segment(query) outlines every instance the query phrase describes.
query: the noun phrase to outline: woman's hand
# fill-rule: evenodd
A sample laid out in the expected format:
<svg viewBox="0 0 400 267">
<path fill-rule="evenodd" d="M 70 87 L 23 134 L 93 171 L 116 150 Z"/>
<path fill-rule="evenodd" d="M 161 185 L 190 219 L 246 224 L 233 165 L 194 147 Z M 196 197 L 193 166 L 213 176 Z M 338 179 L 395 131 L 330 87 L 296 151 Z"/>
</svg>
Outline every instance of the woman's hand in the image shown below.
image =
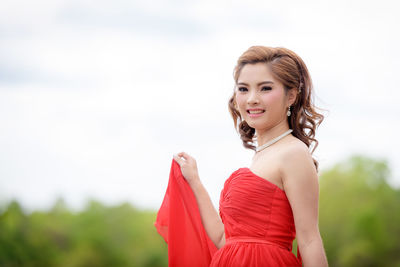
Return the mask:
<svg viewBox="0 0 400 267">
<path fill-rule="evenodd" d="M 185 152 L 181 152 L 177 154 L 172 155 L 174 159 L 180 166 L 182 174 L 189 184 L 190 185 L 200 181 L 197 167 L 196 160 Z"/>
<path fill-rule="evenodd" d="M 199 177 L 197 167 L 196 161 L 191 156 L 184 152 L 177 153 L 173 157 L 176 162 L 180 165 L 181 171 L 184 177 L 193 191 L 200 212 L 201 218 L 202 223 L 207 234 L 215 245 L 219 248 L 223 246 L 225 243 L 224 226 L 218 213 L 214 207 L 210 198 L 206 190 L 202 184 Z"/>
</svg>

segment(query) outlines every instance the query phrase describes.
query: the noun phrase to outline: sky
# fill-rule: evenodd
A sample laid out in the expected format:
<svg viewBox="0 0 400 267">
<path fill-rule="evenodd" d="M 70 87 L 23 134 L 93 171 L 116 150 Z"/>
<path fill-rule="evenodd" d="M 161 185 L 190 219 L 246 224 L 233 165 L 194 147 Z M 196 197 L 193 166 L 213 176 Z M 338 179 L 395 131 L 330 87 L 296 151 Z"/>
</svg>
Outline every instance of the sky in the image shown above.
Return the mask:
<svg viewBox="0 0 400 267">
<path fill-rule="evenodd" d="M 243 148 L 227 108 L 227 102 L 233 91 L 233 68 L 238 57 L 251 45 L 282 46 L 292 50 L 302 57 L 309 69 L 314 84 L 316 105 L 324 110 L 325 119 L 317 131 L 318 147 L 314 153 L 322 171 L 356 153 L 387 161 L 392 172 L 389 183 L 400 187 L 400 143 L 397 134 L 400 129 L 399 91 L 400 77 L 395 71 L 400 69 L 400 36 L 397 29 L 400 22 L 396 1 L 200 1 L 158 0 L 154 1 L 22 0 L 5 0 L 0 7 L 0 204 L 16 198 L 26 209 L 48 209 L 61 196 L 71 208 L 82 209 L 91 198 L 111 205 L 127 201 L 140 208 L 157 209 L 161 204 L 167 185 L 173 153 L 184 151 L 196 158 L 201 178 L 216 206 L 224 182 L 234 170 L 250 165 L 253 152 Z"/>
</svg>

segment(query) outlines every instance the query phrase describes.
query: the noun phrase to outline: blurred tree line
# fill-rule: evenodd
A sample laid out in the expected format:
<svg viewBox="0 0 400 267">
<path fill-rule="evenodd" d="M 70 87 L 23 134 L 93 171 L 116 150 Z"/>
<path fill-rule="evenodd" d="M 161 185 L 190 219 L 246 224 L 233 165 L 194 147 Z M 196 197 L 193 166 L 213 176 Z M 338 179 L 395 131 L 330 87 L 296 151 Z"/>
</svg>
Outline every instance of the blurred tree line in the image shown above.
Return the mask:
<svg viewBox="0 0 400 267">
<path fill-rule="evenodd" d="M 58 200 L 50 211 L 25 213 L 17 202 L 12 202 L 0 211 L 0 267 L 8 267 L 25 266 L 29 267 L 64 266 L 72 267 L 77 266 L 167 266 L 167 247 L 153 225 L 156 217 L 156 211 L 139 210 L 128 204 L 111 207 L 105 206 L 98 202 L 92 200 L 82 212 L 71 212 L 62 200 Z M 387 182 L 390 172 L 386 161 L 358 156 L 354 156 L 322 172 L 320 180 L 320 229 L 330 266 L 400 266 L 400 190 L 391 187 Z"/>
<path fill-rule="evenodd" d="M 400 267 L 400 189 L 391 187 L 388 183 L 390 172 L 386 161 L 373 159 L 360 156 L 354 156 L 322 173 L 320 180 L 320 202 L 319 215 L 320 229 L 330 266 L 395 266 Z"/>
<path fill-rule="evenodd" d="M 39 267 L 54 266 L 65 267 L 138 266 L 167 266 L 167 245 L 153 226 L 155 219 L 156 211 L 139 211 L 127 203 L 114 207 L 107 207 L 96 201 L 91 201 L 82 212 L 72 213 L 60 199 L 49 212 L 36 211 L 28 215 L 23 213 L 20 206 L 17 202 L 11 202 L 0 216 L 0 267 Z"/>
</svg>

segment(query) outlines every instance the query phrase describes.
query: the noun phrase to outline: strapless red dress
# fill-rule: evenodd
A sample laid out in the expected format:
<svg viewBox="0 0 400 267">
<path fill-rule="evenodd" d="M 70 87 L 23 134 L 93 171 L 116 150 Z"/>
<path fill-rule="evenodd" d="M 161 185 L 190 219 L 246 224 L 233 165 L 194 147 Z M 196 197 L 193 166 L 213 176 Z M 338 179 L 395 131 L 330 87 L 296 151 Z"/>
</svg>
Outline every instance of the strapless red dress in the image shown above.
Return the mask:
<svg viewBox="0 0 400 267">
<path fill-rule="evenodd" d="M 179 166 L 174 160 L 171 169 L 170 180 L 164 200 L 158 213 L 155 225 L 160 233 L 168 243 L 169 266 L 210 266 L 214 267 L 218 266 L 231 267 L 244 266 L 248 267 L 257 266 L 302 266 L 301 258 L 297 258 L 292 252 L 292 244 L 296 234 L 291 207 L 284 191 L 269 181 L 256 175 L 248 168 L 241 168 L 232 173 L 225 183 L 220 198 L 220 215 L 224 224 L 226 243 L 218 251 L 206 234 L 201 223 L 201 219 L 195 198 L 189 186 L 181 174 Z M 170 201 L 174 199 L 180 199 L 174 204 Z M 178 229 L 171 224 L 179 224 Z M 171 248 L 171 242 L 175 245 Z"/>
</svg>

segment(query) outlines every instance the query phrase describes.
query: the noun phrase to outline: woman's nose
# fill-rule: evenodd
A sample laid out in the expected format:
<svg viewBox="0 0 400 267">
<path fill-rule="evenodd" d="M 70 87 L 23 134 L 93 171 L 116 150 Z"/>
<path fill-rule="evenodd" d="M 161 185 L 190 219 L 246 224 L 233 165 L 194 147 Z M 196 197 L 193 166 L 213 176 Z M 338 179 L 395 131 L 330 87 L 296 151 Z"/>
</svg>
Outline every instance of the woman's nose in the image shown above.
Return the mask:
<svg viewBox="0 0 400 267">
<path fill-rule="evenodd" d="M 253 91 L 251 92 L 250 93 L 247 101 L 249 105 L 259 104 L 257 103 L 259 103 L 258 96 L 256 92 Z"/>
</svg>

